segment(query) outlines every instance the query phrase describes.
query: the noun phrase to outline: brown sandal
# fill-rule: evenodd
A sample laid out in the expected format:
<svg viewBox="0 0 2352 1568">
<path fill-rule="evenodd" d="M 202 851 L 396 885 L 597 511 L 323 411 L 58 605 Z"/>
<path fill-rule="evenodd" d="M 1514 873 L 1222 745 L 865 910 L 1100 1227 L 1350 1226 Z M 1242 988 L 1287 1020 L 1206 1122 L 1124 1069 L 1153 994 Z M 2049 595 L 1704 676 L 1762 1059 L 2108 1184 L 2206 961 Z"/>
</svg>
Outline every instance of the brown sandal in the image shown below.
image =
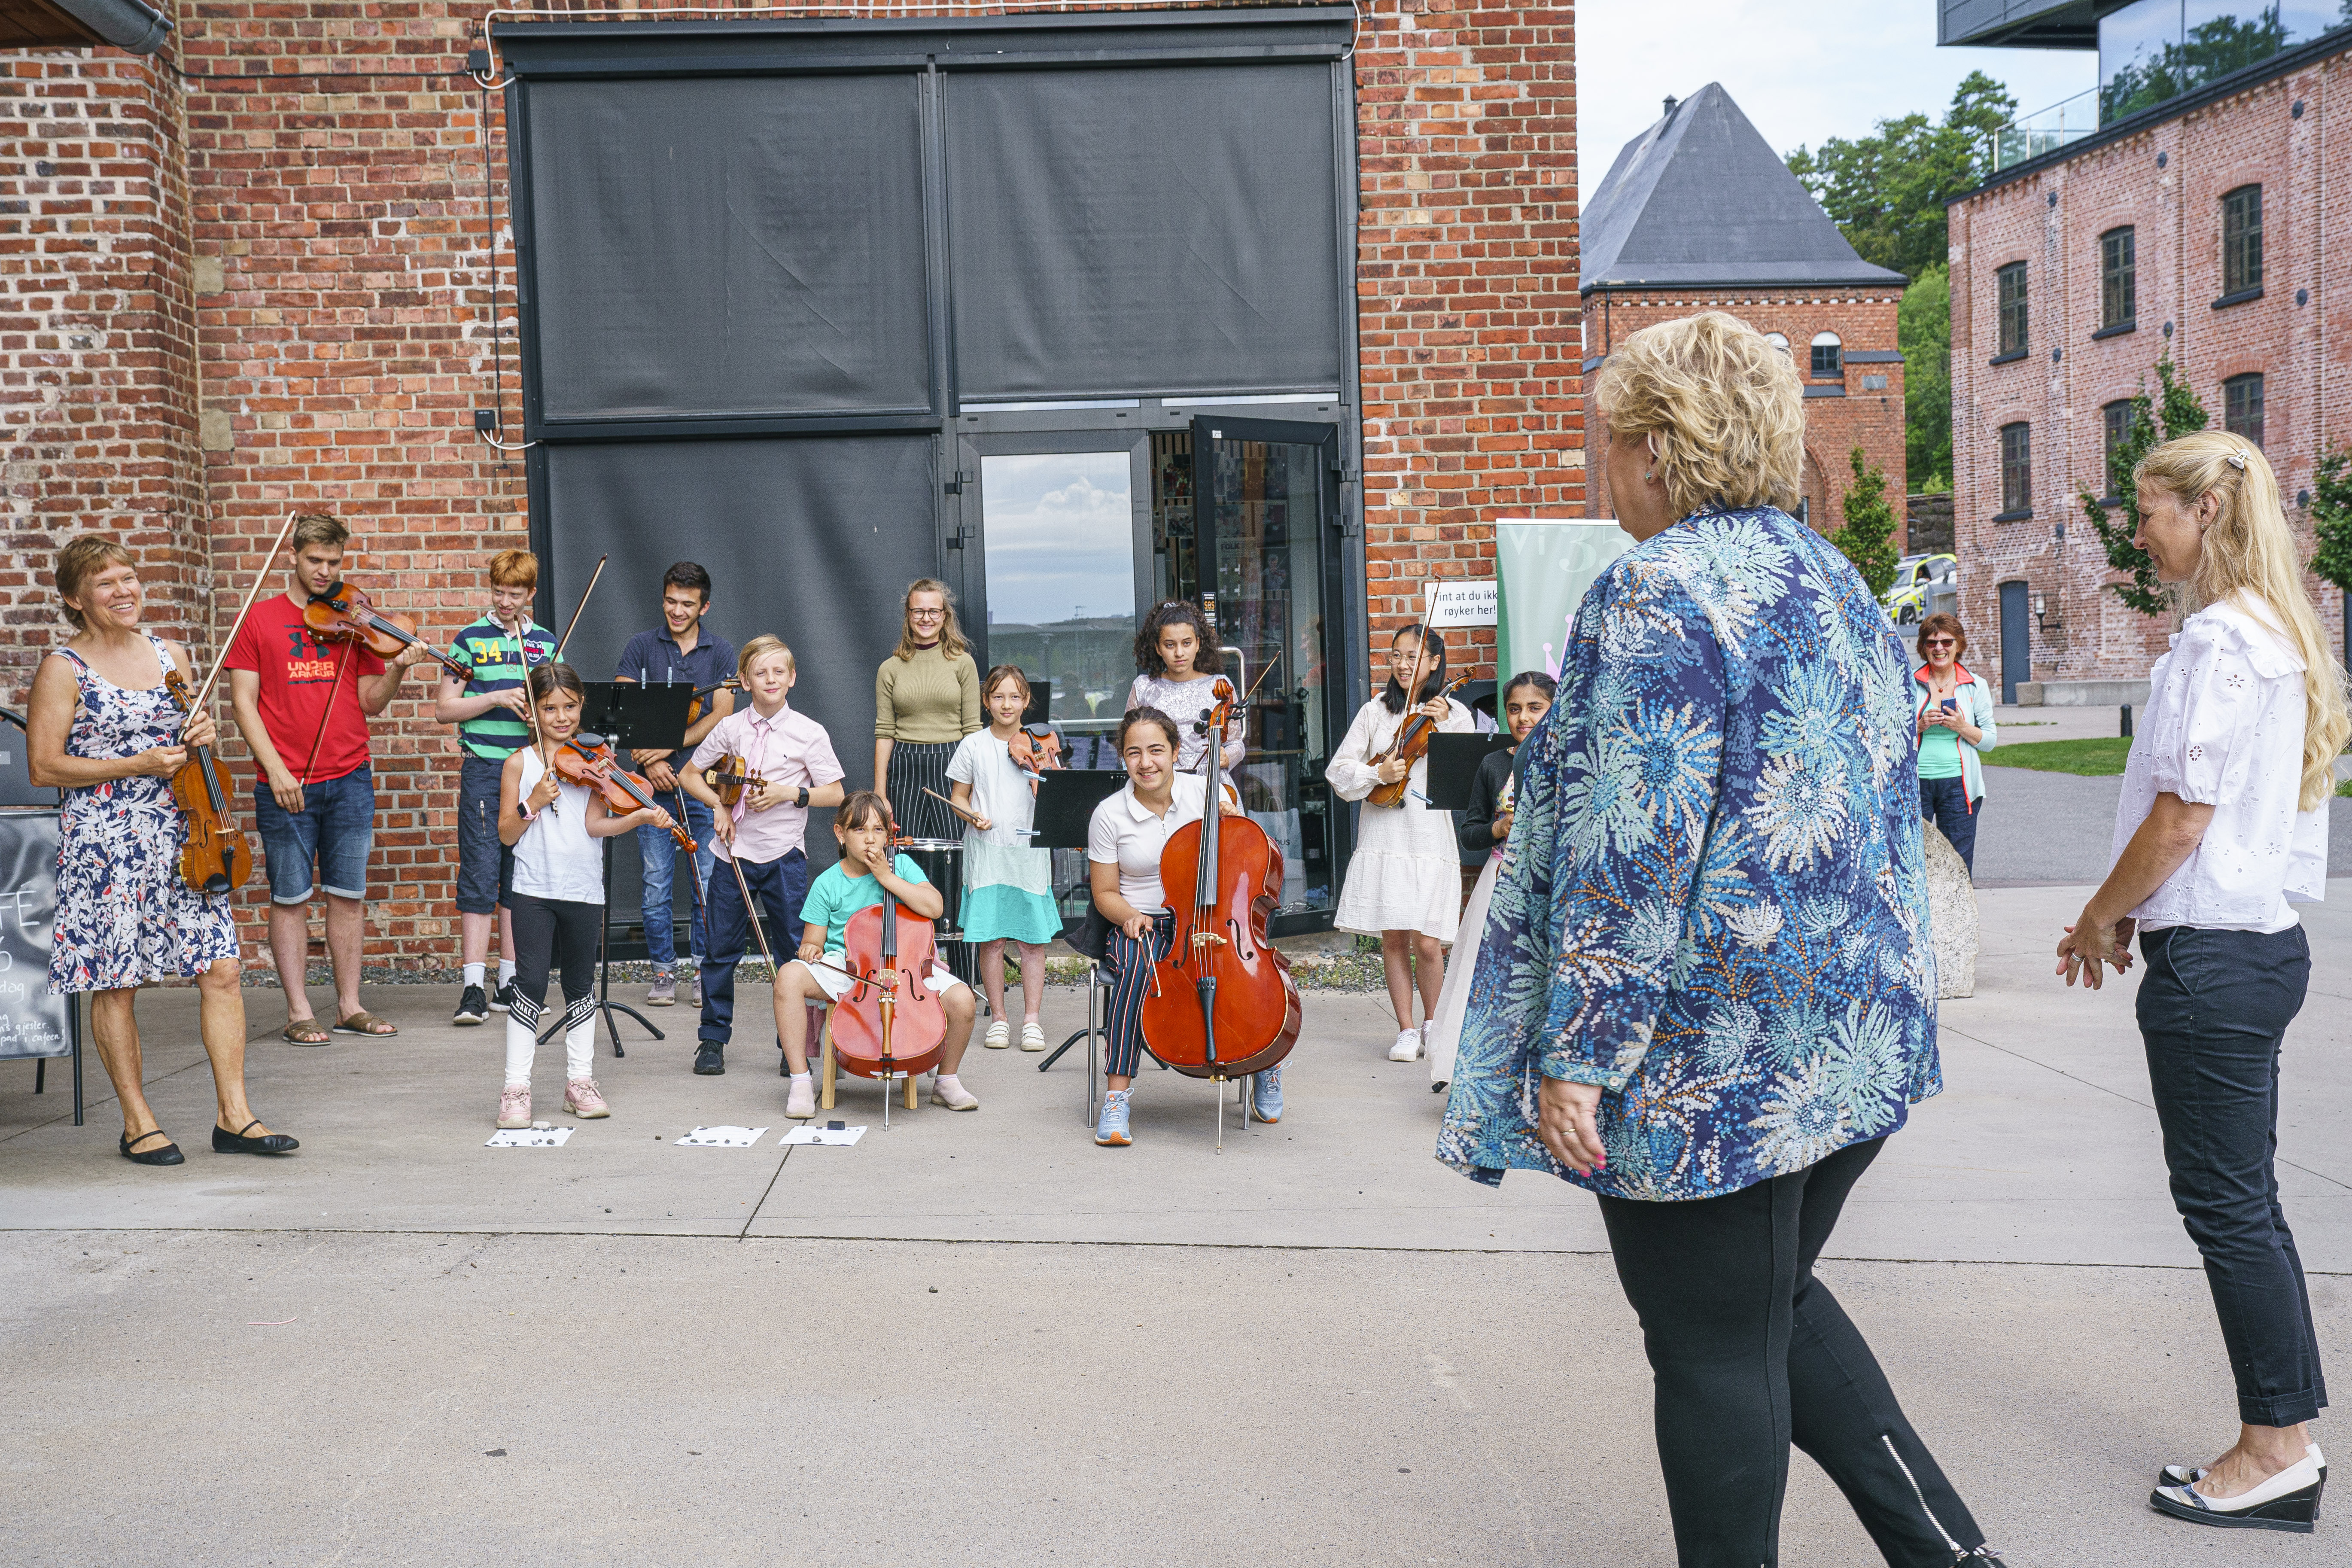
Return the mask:
<svg viewBox="0 0 2352 1568">
<path fill-rule="evenodd" d="M 383 1018 L 363 1010 L 340 1020 L 333 1027 L 333 1033 L 370 1037 L 392 1036 L 398 1033 L 397 1027 Z"/>
<path fill-rule="evenodd" d="M 282 1038 L 290 1043 L 304 1046 L 323 1046 L 329 1044 L 329 1034 L 316 1017 L 289 1022 L 281 1032 Z"/>
</svg>

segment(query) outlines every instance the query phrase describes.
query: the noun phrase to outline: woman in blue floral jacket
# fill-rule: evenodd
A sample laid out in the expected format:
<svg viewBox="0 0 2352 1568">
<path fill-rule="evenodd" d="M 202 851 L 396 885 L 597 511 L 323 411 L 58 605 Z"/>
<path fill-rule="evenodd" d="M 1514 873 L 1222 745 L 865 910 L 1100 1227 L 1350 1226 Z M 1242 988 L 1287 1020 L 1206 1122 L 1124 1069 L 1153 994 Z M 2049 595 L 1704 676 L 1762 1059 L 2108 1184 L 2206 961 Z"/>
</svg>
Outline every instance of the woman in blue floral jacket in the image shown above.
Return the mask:
<svg viewBox="0 0 2352 1568">
<path fill-rule="evenodd" d="M 1838 1481 L 1889 1563 L 1938 1566 L 1994 1560 L 1971 1516 L 1912 1428 L 1860 1333 L 1811 1270 L 1848 1194 L 1913 1104 L 1940 1089 L 1908 667 L 1900 643 L 1857 573 L 1827 542 L 1791 517 L 1801 462 L 1801 385 L 1785 353 L 1732 316 L 1715 311 L 1648 328 L 1620 342 L 1595 386 L 1617 516 L 1637 543 L 1606 570 L 1579 607 L 1553 710 L 1531 738 L 1513 826 L 1517 853 L 1494 891 L 1438 1157 L 1490 1184 L 1510 1168 L 1547 1171 L 1598 1194 L 1621 1280 L 1641 1321 L 1654 1376 L 1656 1434 L 1681 1563 L 1745 1568 L 1777 1561 L 1777 1528 L 1792 1437 Z"/>
</svg>

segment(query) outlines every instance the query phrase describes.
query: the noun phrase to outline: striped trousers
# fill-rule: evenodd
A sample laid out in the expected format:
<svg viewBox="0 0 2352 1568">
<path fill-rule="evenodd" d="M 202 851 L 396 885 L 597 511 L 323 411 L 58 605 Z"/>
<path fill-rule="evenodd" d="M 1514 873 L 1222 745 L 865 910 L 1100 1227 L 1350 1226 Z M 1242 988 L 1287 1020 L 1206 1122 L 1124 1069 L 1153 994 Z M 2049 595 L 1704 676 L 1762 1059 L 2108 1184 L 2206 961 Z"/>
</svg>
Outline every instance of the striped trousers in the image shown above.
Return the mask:
<svg viewBox="0 0 2352 1568">
<path fill-rule="evenodd" d="M 1105 1069 L 1111 1076 L 1133 1078 L 1139 1067 L 1143 1047 L 1140 1022 L 1141 1006 L 1152 985 L 1152 965 L 1168 952 L 1174 929 L 1174 912 L 1164 910 L 1154 917 L 1153 924 L 1144 942 L 1131 938 L 1116 927 L 1108 934 L 1107 965 L 1112 977 L 1106 1027 Z"/>
<path fill-rule="evenodd" d="M 951 795 L 946 769 L 957 748 L 954 744 L 894 742 L 884 788 L 899 830 L 911 838 L 961 841 L 962 826 L 945 804 L 921 793 L 926 787 L 944 796 Z"/>
</svg>

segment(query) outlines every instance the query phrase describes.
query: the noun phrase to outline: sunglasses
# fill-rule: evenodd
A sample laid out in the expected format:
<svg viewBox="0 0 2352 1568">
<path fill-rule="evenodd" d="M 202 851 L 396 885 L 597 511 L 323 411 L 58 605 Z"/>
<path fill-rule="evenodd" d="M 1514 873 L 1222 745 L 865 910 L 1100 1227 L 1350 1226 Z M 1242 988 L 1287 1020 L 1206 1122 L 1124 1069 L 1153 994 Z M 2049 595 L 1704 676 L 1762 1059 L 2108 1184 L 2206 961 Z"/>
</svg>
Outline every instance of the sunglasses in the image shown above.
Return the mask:
<svg viewBox="0 0 2352 1568">
<path fill-rule="evenodd" d="M 1928 647 L 1952 647 L 1958 646 L 1954 638 L 1946 638 L 1927 639 L 1922 646 Z"/>
</svg>

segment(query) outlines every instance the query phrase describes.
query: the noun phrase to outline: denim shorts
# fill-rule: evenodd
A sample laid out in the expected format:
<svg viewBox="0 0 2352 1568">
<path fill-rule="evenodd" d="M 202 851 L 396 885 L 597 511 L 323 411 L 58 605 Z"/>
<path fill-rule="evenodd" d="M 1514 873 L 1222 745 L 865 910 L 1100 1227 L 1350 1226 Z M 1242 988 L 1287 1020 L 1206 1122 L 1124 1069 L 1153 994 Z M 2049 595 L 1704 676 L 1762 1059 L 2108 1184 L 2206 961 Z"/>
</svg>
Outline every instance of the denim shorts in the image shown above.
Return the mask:
<svg viewBox="0 0 2352 1568">
<path fill-rule="evenodd" d="M 349 774 L 304 785 L 304 811 L 291 815 L 281 809 L 264 778 L 256 791 L 256 824 L 263 844 L 272 901 L 280 905 L 303 904 L 312 897 L 314 861 L 319 871 L 318 881 L 329 894 L 356 900 L 364 899 L 375 803 L 370 766 L 363 765 Z"/>
<path fill-rule="evenodd" d="M 488 914 L 508 902 L 512 882 L 513 851 L 499 839 L 500 784 L 504 763 L 467 752 L 461 767 L 457 841 L 458 852 L 456 904 L 461 913 Z"/>
</svg>

